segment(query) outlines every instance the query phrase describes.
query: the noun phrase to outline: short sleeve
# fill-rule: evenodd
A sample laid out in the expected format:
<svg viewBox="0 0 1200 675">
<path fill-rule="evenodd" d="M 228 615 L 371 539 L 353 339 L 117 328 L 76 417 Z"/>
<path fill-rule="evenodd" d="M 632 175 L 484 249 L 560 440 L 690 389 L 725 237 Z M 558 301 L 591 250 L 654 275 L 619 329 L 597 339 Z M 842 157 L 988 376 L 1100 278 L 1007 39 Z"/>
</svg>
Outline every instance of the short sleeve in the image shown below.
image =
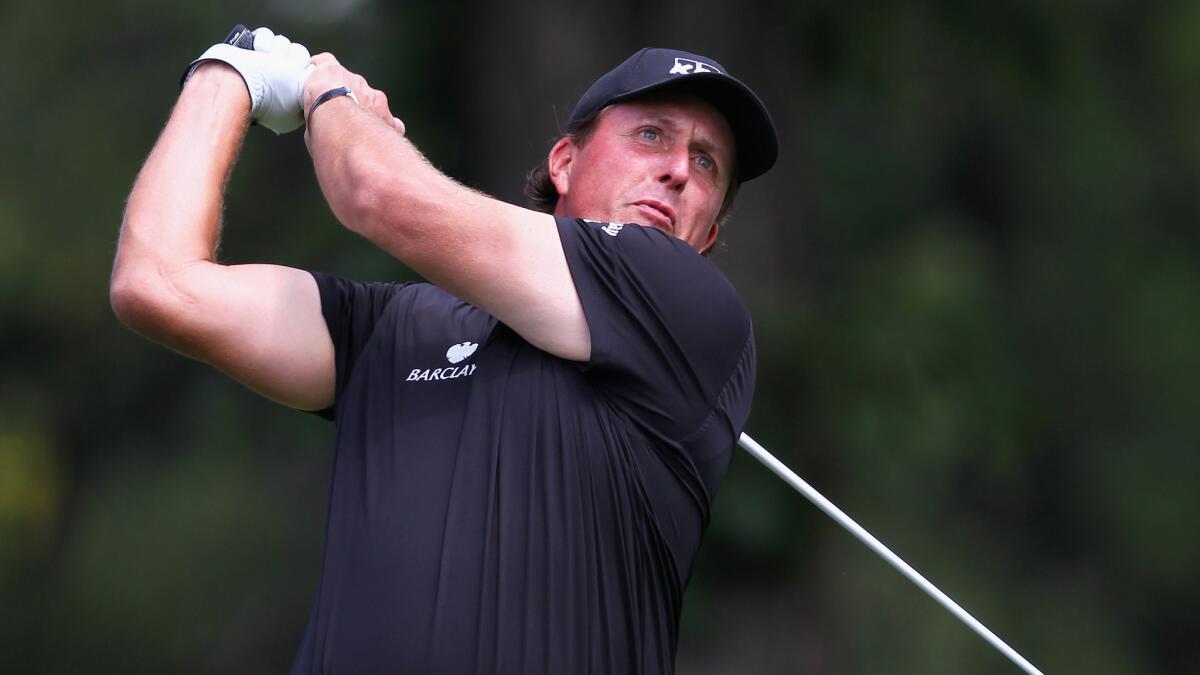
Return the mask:
<svg viewBox="0 0 1200 675">
<path fill-rule="evenodd" d="M 754 377 L 753 338 L 749 314 L 730 283 L 717 268 L 682 241 L 653 228 L 564 218 L 556 219 L 568 265 L 586 315 L 593 349 L 586 369 L 615 403 L 655 435 L 674 443 L 685 441 L 712 424 L 714 416 L 729 420 L 739 432 L 748 412 Z"/>
<path fill-rule="evenodd" d="M 380 317 L 389 303 L 406 284 L 388 283 L 363 283 L 320 272 L 311 272 L 317 283 L 320 295 L 322 312 L 335 348 L 335 364 L 336 370 L 335 401 L 340 399 L 348 378 L 353 369 L 359 355 L 370 338 Z M 335 406 L 316 412 L 327 419 L 335 419 Z"/>
</svg>

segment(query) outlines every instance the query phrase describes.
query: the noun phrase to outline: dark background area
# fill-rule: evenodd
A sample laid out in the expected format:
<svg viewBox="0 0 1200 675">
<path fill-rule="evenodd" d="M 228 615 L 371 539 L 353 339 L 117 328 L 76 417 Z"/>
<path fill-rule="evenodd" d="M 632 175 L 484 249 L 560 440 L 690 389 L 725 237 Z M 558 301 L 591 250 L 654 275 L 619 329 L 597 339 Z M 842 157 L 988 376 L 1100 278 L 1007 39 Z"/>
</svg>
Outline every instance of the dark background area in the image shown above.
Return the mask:
<svg viewBox="0 0 1200 675">
<path fill-rule="evenodd" d="M 174 101 L 181 69 L 237 22 L 271 26 L 318 51 L 328 50 L 387 92 L 410 137 L 444 172 L 502 199 L 520 202 L 524 173 L 543 158 L 570 106 L 592 80 L 640 46 L 670 46 L 710 55 L 757 90 L 777 119 L 783 150 L 774 172 L 743 187 L 718 260 L 755 317 L 760 378 L 748 432 L 1047 673 L 1200 672 L 1194 617 L 1200 598 L 1200 542 L 1185 526 L 1200 513 L 1200 399 L 1200 5 L 1195 2 L 815 2 L 385 3 L 378 0 L 53 3 L 15 0 L 0 7 L 0 141 L 0 673 L 274 673 L 287 671 L 307 619 L 319 569 L 333 426 L 258 398 L 214 371 L 132 335 L 111 314 L 106 287 L 125 197 Z M 748 456 L 737 453 L 687 593 L 678 662 L 679 673 L 1014 673 L 1015 667 Z M 252 128 L 228 192 L 222 260 L 287 264 L 370 280 L 410 279 L 412 273 L 339 225 L 322 201 L 300 133 L 280 137 Z"/>
</svg>

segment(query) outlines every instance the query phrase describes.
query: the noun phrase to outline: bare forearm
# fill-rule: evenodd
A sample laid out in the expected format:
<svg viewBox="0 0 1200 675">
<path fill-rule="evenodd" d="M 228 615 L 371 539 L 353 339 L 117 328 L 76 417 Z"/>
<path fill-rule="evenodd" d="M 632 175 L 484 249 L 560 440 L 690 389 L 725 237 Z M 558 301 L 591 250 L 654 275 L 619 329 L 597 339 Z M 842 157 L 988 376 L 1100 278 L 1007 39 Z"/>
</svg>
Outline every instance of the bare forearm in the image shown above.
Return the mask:
<svg viewBox="0 0 1200 675">
<path fill-rule="evenodd" d="M 420 251 L 427 237 L 451 236 L 451 230 L 444 225 L 457 219 L 457 211 L 473 201 L 488 199 L 456 183 L 432 166 L 412 143 L 394 127 L 348 98 L 343 97 L 322 105 L 314 114 L 309 127 L 308 142 L 319 184 L 331 208 L 342 223 L 410 265 L 420 265 Z"/>
<path fill-rule="evenodd" d="M 137 178 L 127 204 L 114 271 L 114 280 L 129 268 L 141 265 L 176 266 L 199 260 L 211 260 L 219 236 L 222 195 L 248 123 L 249 99 L 242 78 L 230 68 L 217 64 L 207 64 L 196 71 L 184 89 L 165 128 Z"/>
</svg>

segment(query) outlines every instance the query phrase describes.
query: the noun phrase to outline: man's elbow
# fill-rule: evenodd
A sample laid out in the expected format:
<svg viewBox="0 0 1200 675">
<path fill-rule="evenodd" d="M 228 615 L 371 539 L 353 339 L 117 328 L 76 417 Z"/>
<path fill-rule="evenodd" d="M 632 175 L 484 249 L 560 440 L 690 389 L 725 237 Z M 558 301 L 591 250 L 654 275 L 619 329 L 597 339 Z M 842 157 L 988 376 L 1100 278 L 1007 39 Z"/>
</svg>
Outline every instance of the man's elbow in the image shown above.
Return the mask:
<svg viewBox="0 0 1200 675">
<path fill-rule="evenodd" d="M 178 313 L 165 286 L 165 282 L 152 272 L 117 270 L 110 281 L 109 298 L 113 312 L 120 321 L 135 332 L 157 342 L 171 342 L 178 323 L 175 319 Z"/>
<path fill-rule="evenodd" d="M 145 333 L 152 325 L 160 312 L 156 299 L 147 280 L 129 272 L 119 271 L 114 273 L 110 282 L 109 295 L 110 304 L 117 318 L 128 327 L 140 333 Z"/>
</svg>

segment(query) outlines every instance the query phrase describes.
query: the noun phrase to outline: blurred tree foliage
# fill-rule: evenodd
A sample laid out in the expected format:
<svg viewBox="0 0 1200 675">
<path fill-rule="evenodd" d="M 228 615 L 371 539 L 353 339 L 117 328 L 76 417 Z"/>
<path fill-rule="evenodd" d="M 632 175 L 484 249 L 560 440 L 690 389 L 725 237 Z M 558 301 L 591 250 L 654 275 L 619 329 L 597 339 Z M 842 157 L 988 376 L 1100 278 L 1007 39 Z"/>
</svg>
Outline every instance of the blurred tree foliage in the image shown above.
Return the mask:
<svg viewBox="0 0 1200 675">
<path fill-rule="evenodd" d="M 1193 2 L 767 2 L 466 3 L 288 0 L 241 3 L 47 3 L 13 0 L 0 8 L 3 161 L 0 182 L 0 673 L 282 672 L 299 642 L 318 575 L 332 428 L 318 419 L 264 402 L 208 369 L 133 336 L 114 319 L 107 303 L 107 279 L 125 195 L 172 105 L 181 68 L 236 22 L 272 25 L 318 50 L 329 50 L 384 90 L 429 159 L 466 183 L 518 202 L 525 171 L 542 158 L 571 104 L 593 78 L 641 45 L 669 45 L 713 55 L 758 91 L 775 115 L 785 147 L 775 171 L 743 189 L 720 262 L 755 315 L 761 370 L 750 432 L 1046 672 L 1198 672 L 1200 657 L 1189 623 L 1200 600 L 1200 542 L 1180 528 L 1199 513 L 1200 249 L 1200 4 Z M 681 673 L 1010 673 L 1014 667 L 753 461 L 735 458 L 688 593 L 678 666 Z M 319 195 L 300 134 L 277 138 L 253 128 L 229 189 L 223 259 L 273 262 L 372 279 L 411 278 L 410 272 L 338 226 Z"/>
</svg>

